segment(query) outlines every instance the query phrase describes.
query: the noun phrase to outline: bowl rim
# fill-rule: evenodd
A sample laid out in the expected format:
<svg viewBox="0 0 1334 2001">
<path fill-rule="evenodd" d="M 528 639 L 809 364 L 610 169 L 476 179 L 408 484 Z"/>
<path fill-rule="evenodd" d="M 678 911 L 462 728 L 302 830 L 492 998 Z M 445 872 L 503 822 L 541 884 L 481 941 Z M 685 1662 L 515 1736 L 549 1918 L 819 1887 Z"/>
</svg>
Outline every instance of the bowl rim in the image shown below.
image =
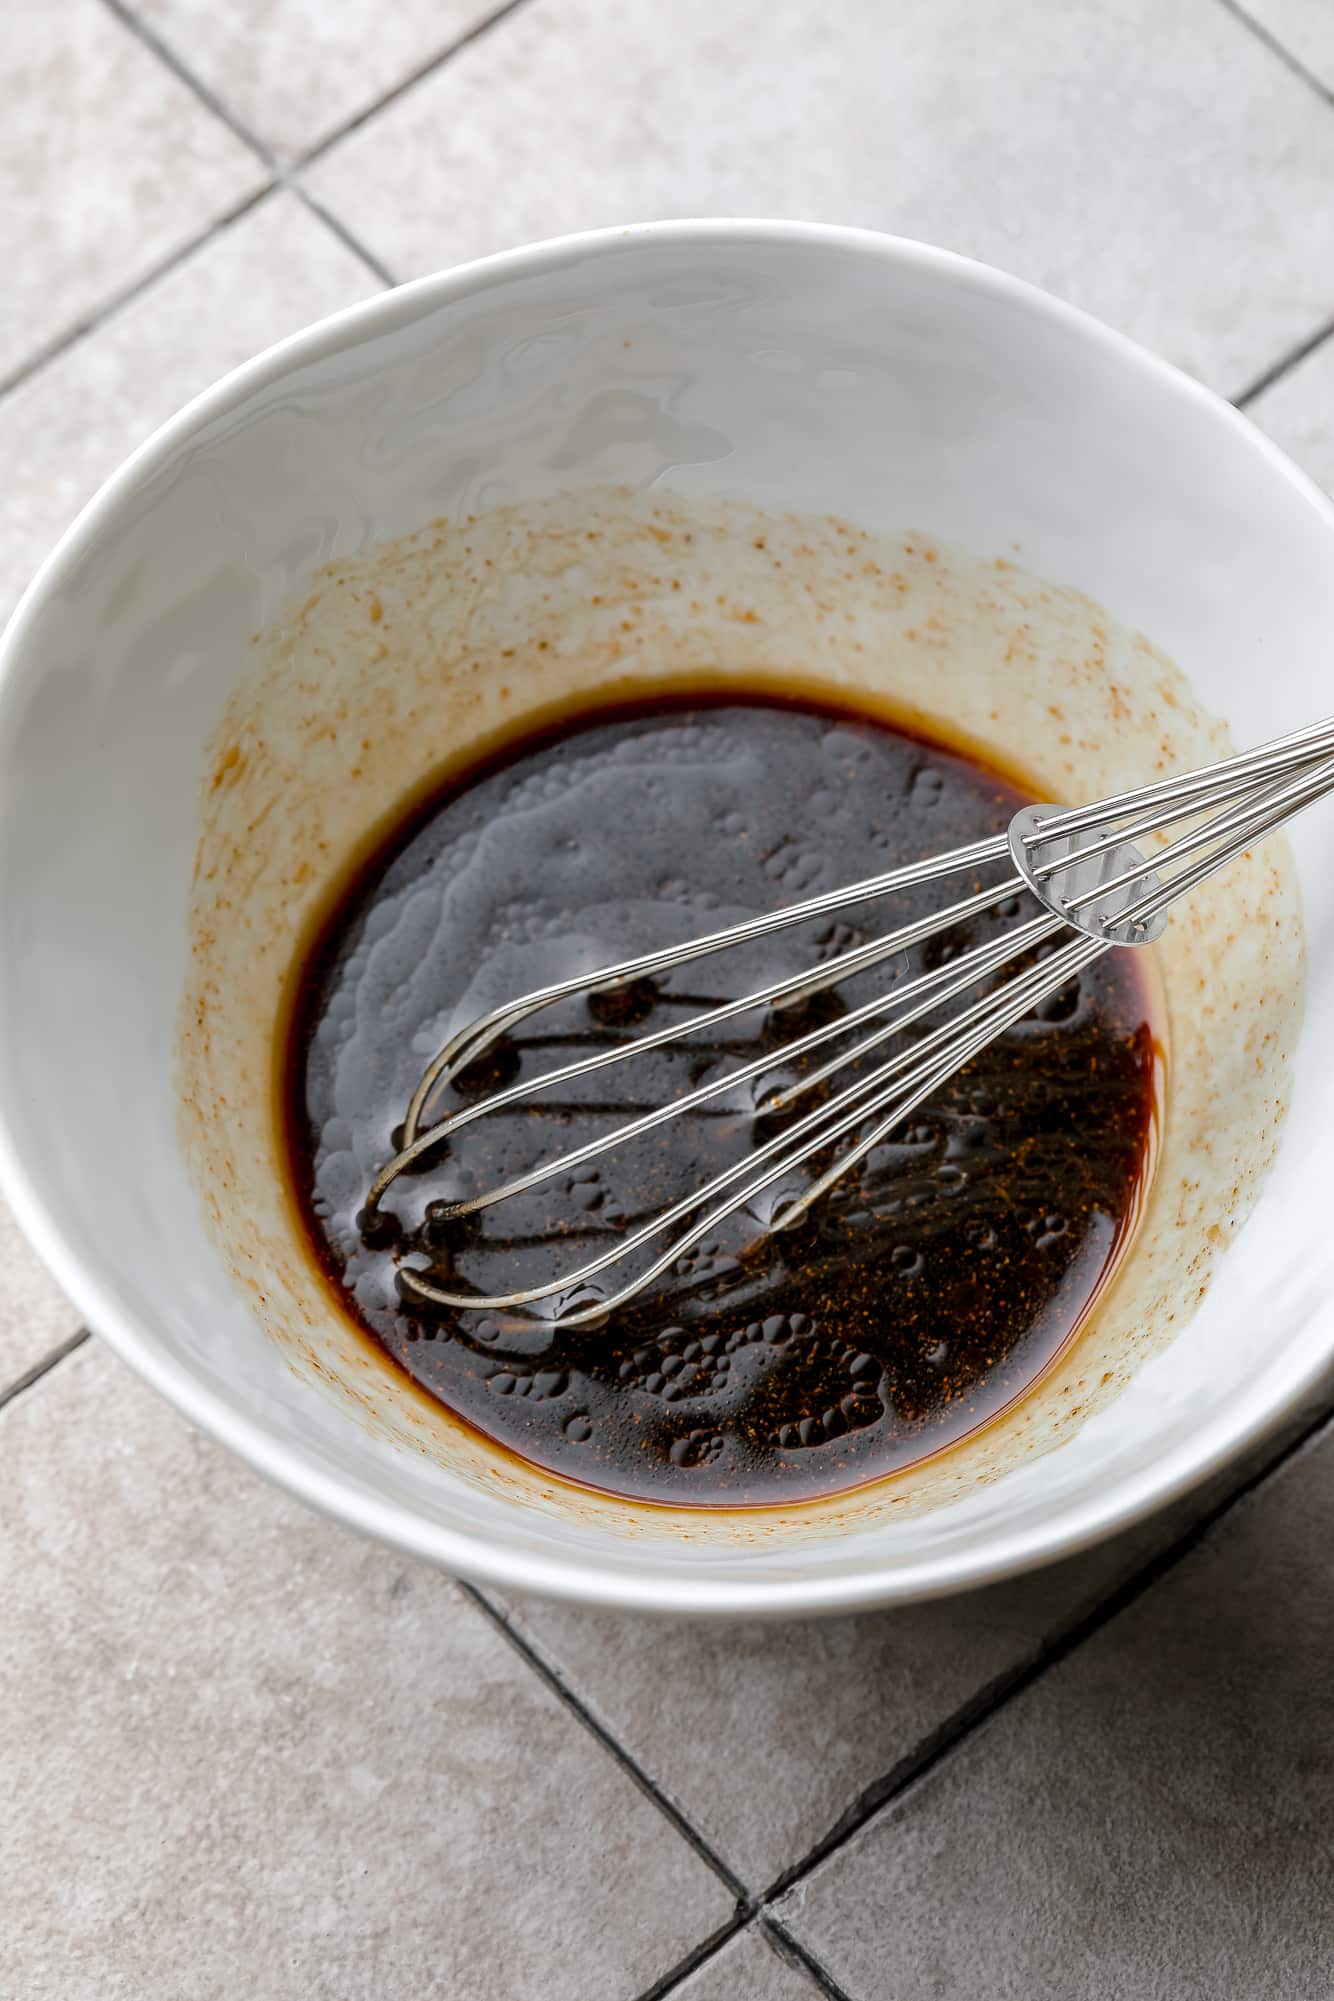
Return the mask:
<svg viewBox="0 0 1334 2001">
<path fill-rule="evenodd" d="M 0 1191 L 43 1263 L 93 1331 L 184 1416 L 278 1485 L 346 1526 L 477 1583 L 598 1607 L 730 1619 L 842 1613 L 951 1595 L 1055 1562 L 1130 1526 L 1200 1483 L 1277 1425 L 1320 1377 L 1334 1348 L 1334 1323 L 1324 1350 L 1299 1348 L 1269 1374 L 1267 1394 L 1221 1414 L 1152 1465 L 1038 1528 L 1013 1531 L 977 1553 L 916 1557 L 900 1565 L 793 1578 L 609 1569 L 588 1556 L 499 1546 L 479 1534 L 437 1523 L 326 1472 L 160 1346 L 126 1311 L 31 1183 L 0 1099 Z M 1240 411 L 1211 389 L 1083 310 L 994 267 L 913 239 L 843 225 L 727 217 L 632 224 L 565 235 L 463 263 L 358 301 L 277 342 L 197 394 L 135 449 L 80 510 L 31 579 L 0 637 L 0 705 L 21 672 L 29 637 L 48 602 L 62 590 L 118 508 L 204 427 L 291 371 L 520 277 L 540 276 L 642 245 L 712 248 L 778 244 L 814 253 L 845 253 L 929 272 L 949 286 L 1010 302 L 1055 322 L 1231 427 L 1306 502 L 1334 540 L 1334 502 Z"/>
</svg>

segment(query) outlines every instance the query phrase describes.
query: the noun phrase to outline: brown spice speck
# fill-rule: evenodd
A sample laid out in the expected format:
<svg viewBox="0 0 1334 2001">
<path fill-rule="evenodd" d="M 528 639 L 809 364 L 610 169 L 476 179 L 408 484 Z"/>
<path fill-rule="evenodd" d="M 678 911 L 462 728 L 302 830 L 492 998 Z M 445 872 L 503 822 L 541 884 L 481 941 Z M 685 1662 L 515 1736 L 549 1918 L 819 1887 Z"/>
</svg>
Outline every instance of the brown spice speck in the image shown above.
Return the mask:
<svg viewBox="0 0 1334 2001">
<path fill-rule="evenodd" d="M 220 757 L 215 768 L 210 789 L 216 790 L 225 783 L 232 782 L 239 778 L 244 768 L 244 759 L 239 745 L 233 743 Z"/>
</svg>

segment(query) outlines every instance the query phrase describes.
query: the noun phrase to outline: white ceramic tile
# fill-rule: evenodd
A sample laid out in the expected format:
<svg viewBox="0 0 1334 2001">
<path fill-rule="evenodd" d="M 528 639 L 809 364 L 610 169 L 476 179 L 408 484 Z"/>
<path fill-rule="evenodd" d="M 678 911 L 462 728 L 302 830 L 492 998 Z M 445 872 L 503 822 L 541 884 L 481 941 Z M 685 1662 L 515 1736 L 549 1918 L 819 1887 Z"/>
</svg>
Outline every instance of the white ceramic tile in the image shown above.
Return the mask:
<svg viewBox="0 0 1334 2001">
<path fill-rule="evenodd" d="M 7 472 L 0 490 L 0 620 L 74 513 L 134 446 L 182 404 L 232 367 L 284 335 L 378 288 L 376 279 L 356 256 L 293 195 L 274 195 L 216 236 L 108 320 L 0 399 L 0 460 Z"/>
<path fill-rule="evenodd" d="M 1328 0 L 1245 0 L 1244 13 L 1261 25 L 1328 90 L 1334 93 L 1334 9 Z"/>
<path fill-rule="evenodd" d="M 340 1530 L 274 1491 L 187 1427 L 97 1344 L 88 1344 L 0 1413 L 0 1677 L 5 1711 L 0 1740 L 0 1880 L 4 1885 L 0 1991 L 26 2001 L 214 2001 L 221 1995 L 291 2001 L 447 1996 L 474 2001 L 630 2001 L 727 1920 L 732 1902 L 717 1878 L 484 1616 L 443 1577 Z"/>
<path fill-rule="evenodd" d="M 56 1286 L 29 1247 L 7 1208 L 0 1202 L 0 1398 L 16 1382 L 80 1330 L 80 1316 Z"/>
<path fill-rule="evenodd" d="M 862 224 L 933 240 L 1010 268 L 1091 309 L 1226 391 L 1237 393 L 1334 310 L 1334 118 L 1321 100 L 1215 0 L 1030 1 L 1022 7 L 979 7 L 974 0 L 814 9 L 804 0 L 624 0 L 611 18 L 599 0 L 542 0 L 478 41 L 330 153 L 312 172 L 312 186 L 394 269 L 405 275 L 569 229 L 672 215 L 784 215 Z"/>
<path fill-rule="evenodd" d="M 130 0 L 135 10 L 173 52 L 258 139 L 288 158 L 304 152 L 442 54 L 495 11 L 501 0 L 332 0 L 217 0 L 205 7 L 196 0 Z"/>
<path fill-rule="evenodd" d="M 9 0 L 0 37 L 0 214 L 4 216 L 5 280 L 0 315 L 0 379 L 86 319 L 102 302 L 190 240 L 264 181 L 264 168 L 252 153 L 98 0 Z"/>
<path fill-rule="evenodd" d="M 1334 494 L 1334 337 L 1329 337 L 1300 363 L 1249 404 L 1247 413 L 1317 481 Z"/>
<path fill-rule="evenodd" d="M 1201 1549 L 1011 1705 L 788 1896 L 781 1914 L 855 2001 L 943 1996 L 952 2001 L 1304 2001 L 1327 2001 L 1334 1988 L 1334 1853 L 1330 1837 L 1334 1760 L 1330 1720 L 1334 1681 L 1334 1434 L 1327 1434 L 1221 1523 Z"/>
<path fill-rule="evenodd" d="M 819 1991 L 807 1974 L 784 1960 L 760 1929 L 752 1928 L 740 1933 L 676 1990 L 677 2001 L 815 2001 Z"/>
</svg>

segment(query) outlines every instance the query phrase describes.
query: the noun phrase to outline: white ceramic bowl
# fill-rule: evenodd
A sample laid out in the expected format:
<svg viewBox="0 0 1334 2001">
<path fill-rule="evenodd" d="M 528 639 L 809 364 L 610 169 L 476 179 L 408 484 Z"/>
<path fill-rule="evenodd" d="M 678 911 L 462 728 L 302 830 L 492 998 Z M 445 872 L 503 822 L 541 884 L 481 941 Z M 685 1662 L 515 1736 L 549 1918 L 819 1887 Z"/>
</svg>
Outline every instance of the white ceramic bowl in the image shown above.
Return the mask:
<svg viewBox="0 0 1334 2001">
<path fill-rule="evenodd" d="M 425 1456 L 371 1437 L 354 1409 L 302 1381 L 256 1325 L 206 1233 L 180 1154 L 172 1066 L 205 747 L 247 658 L 246 641 L 321 564 L 443 515 L 607 481 L 846 517 L 875 532 L 913 528 L 986 556 L 1019 546 L 1028 569 L 1089 594 L 1166 649 L 1244 743 L 1333 709 L 1334 511 L 1305 478 L 1221 400 L 1080 314 L 1005 276 L 925 247 L 852 231 L 744 222 L 659 225 L 550 243 L 430 278 L 351 309 L 276 347 L 199 398 L 135 454 L 75 522 L 24 598 L 0 652 L 0 1180 L 27 1233 L 90 1324 L 181 1410 L 264 1472 L 344 1521 L 473 1578 L 608 1604 L 737 1616 L 832 1610 L 938 1595 L 1047 1561 L 1125 1525 L 1222 1464 L 1294 1402 L 1334 1351 L 1327 1196 L 1334 1150 L 1328 1034 L 1334 1018 L 1334 905 L 1327 816 L 1312 815 L 1293 835 L 1309 950 L 1307 1015 L 1280 1159 L 1195 1321 L 1070 1441 L 953 1506 L 831 1537 L 733 1549 L 616 1533 L 468 1485 Z M 617 382 L 617 351 L 647 344 L 654 367 Z"/>
</svg>

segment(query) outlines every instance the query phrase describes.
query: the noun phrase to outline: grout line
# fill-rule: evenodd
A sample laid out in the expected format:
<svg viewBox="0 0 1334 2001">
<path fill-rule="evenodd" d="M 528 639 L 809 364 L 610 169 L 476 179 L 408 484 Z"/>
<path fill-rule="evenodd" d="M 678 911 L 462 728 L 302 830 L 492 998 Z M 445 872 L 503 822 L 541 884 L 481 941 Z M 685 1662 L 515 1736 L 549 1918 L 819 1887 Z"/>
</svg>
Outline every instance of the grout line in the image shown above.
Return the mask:
<svg viewBox="0 0 1334 2001">
<path fill-rule="evenodd" d="M 762 1893 L 758 1901 L 763 1912 L 851 1840 L 878 1813 L 900 1799 L 959 1749 L 986 1723 L 1130 1607 L 1195 1550 L 1230 1512 L 1329 1428 L 1334 1435 L 1334 1411 L 1327 1404 L 1270 1459 L 1064 1631 L 1039 1646 L 1032 1656 L 980 1689 L 878 1781 L 874 1782 L 800 1861 L 785 1871 Z"/>
<path fill-rule="evenodd" d="M 660 2001 L 677 1990 L 745 1929 L 748 1920 L 745 1913 L 738 1911 L 724 1926 L 701 1942 L 688 1954 L 637 1996 L 634 2001 Z"/>
<path fill-rule="evenodd" d="M 474 42 L 483 37 L 530 1 L 507 0 L 416 66 L 377 99 L 358 110 L 285 164 L 277 152 L 239 120 L 225 102 L 180 58 L 172 46 L 138 16 L 126 0 L 103 0 L 103 4 L 243 143 L 257 154 L 281 181 L 321 159 L 340 142 L 372 120 Z"/>
<path fill-rule="evenodd" d="M 83 1327 L 34 1364 L 14 1381 L 0 1390 L 0 1412 L 59 1365 L 65 1358 L 86 1343 L 90 1337 L 88 1329 Z"/>
<path fill-rule="evenodd" d="M 1276 36 L 1237 0 L 1217 0 L 1220 7 L 1275 57 L 1284 67 L 1317 95 L 1327 106 L 1334 107 L 1334 92 L 1314 73 Z M 1241 410 L 1301 362 L 1334 333 L 1333 318 L 1264 371 L 1244 390 L 1232 400 Z"/>
<path fill-rule="evenodd" d="M 1334 92 L 1261 22 L 1254 18 L 1239 0 L 1218 0 L 1218 4 L 1276 57 L 1289 72 L 1305 83 L 1328 105 L 1334 106 Z"/>
<path fill-rule="evenodd" d="M 735 1916 L 638 1997 L 638 2001 L 662 2001 L 712 1958 L 755 1917 L 782 1955 L 799 1964 L 829 2001 L 851 2001 L 833 1977 L 769 1907 L 846 1844 L 882 1810 L 901 1800 L 990 1720 L 1127 1609 L 1191 1554 L 1230 1512 L 1334 1425 L 1334 1409 L 1326 1404 L 1274 1454 L 1189 1527 L 1060 1634 L 1041 1644 L 1029 1658 L 979 1690 L 882 1778 L 871 1785 L 828 1832 L 756 1899 L 634 1758 L 591 1713 L 548 1662 L 472 1584 L 459 1586 L 565 1705 L 615 1759 L 738 1898 Z"/>
<path fill-rule="evenodd" d="M 264 182 L 218 215 L 204 229 L 158 259 L 127 284 L 106 296 L 90 311 L 26 356 L 9 374 L 0 378 L 0 400 L 97 330 L 273 194 L 289 190 L 387 287 L 398 282 L 382 261 L 278 163 L 273 155 L 228 112 L 224 105 L 174 57 L 168 48 L 129 11 L 122 0 L 102 0 L 102 4 L 132 33 L 250 149 L 268 172 Z M 526 0 L 511 0 L 511 6 L 526 4 Z"/>
<path fill-rule="evenodd" d="M 460 1582 L 460 1588 L 663 1813 L 738 1899 L 734 1917 L 640 1995 L 636 2001 L 664 2001 L 754 1919 L 782 1957 L 800 1966 L 828 2001 L 851 2001 L 834 1977 L 769 1907 L 846 1844 L 881 1811 L 911 1792 L 990 1720 L 1127 1609 L 1190 1554 L 1233 1509 L 1334 1424 L 1334 1408 L 1323 1406 L 1285 1445 L 1188 1528 L 1061 1633 L 1040 1645 L 1030 1657 L 979 1690 L 883 1777 L 871 1785 L 827 1833 L 756 1899 L 624 1746 L 601 1724 L 559 1674 L 475 1586 Z"/>
<path fill-rule="evenodd" d="M 784 1961 L 807 1975 L 827 2001 L 851 2001 L 851 1997 L 822 1964 L 784 1925 L 771 1915 L 763 1915 L 759 1921 L 759 1930 Z"/>
<path fill-rule="evenodd" d="M 391 289 L 401 282 L 387 266 L 321 201 L 310 193 L 297 179 L 282 175 L 279 179 L 279 187 L 293 194 L 309 212 L 367 266 L 385 288 Z"/>
<path fill-rule="evenodd" d="M 274 149 L 232 112 L 229 106 L 166 41 L 127 4 L 127 0 L 103 0 L 103 5 L 198 101 L 259 159 L 268 172 L 270 189 L 285 189 L 295 193 L 307 209 L 371 270 L 383 286 L 390 287 L 397 282 L 386 266 L 336 217 L 293 178 Z"/>
<path fill-rule="evenodd" d="M 209 111 L 272 172 L 276 171 L 277 163 L 273 154 L 230 110 L 218 95 L 180 60 L 172 47 L 123 0 L 101 0 L 104 6 L 128 32 L 153 54 L 172 75 L 198 98 Z"/>
<path fill-rule="evenodd" d="M 1239 409 L 1245 410 L 1248 404 L 1297 366 L 1330 338 L 1334 333 L 1334 319 L 1330 319 L 1257 377 L 1233 400 Z"/>
<path fill-rule="evenodd" d="M 488 34 L 521 8 L 529 4 L 531 0 L 506 0 L 492 12 L 478 21 L 453 41 L 426 59 L 394 85 L 376 102 L 357 111 L 291 162 L 292 170 L 299 171 L 321 159 L 338 144 L 365 125 L 477 40 Z"/>
<path fill-rule="evenodd" d="M 739 1910 L 733 1929 L 752 1915 L 756 1903 L 749 1891 L 721 1857 L 629 1752 L 581 1701 L 558 1672 L 475 1585 L 458 1579 L 459 1588 L 499 1631 L 580 1722 L 615 1759 L 736 1898 Z"/>
<path fill-rule="evenodd" d="M 299 182 L 299 173 L 474 41 L 490 31 L 531 0 L 508 0 L 407 75 L 373 104 L 361 109 L 288 166 L 234 115 L 227 106 L 123 0 L 101 0 L 113 17 L 163 64 L 257 159 L 268 172 L 265 182 L 214 219 L 204 230 L 157 261 L 132 281 L 101 300 L 95 308 L 34 351 L 0 381 L 0 399 L 6 396 L 97 329 L 279 189 L 292 192 L 387 287 L 400 282 L 378 256 Z"/>
<path fill-rule="evenodd" d="M 754 1928 L 783 1962 L 806 1975 L 826 2001 L 852 2001 L 850 1997 L 815 1956 L 776 1919 L 762 1915 L 755 1920 Z M 750 1922 L 741 1911 L 729 1923 L 703 1941 L 685 1958 L 636 1997 L 636 2001 L 664 2001 L 748 1928 Z"/>
<path fill-rule="evenodd" d="M 217 235 L 258 206 L 279 184 L 271 179 L 223 212 L 201 233 L 174 249 L 121 289 L 101 301 L 97 307 L 27 357 L 15 370 L 0 380 L 0 397 L 7 395 L 98 328 L 182 264 Z"/>
</svg>

